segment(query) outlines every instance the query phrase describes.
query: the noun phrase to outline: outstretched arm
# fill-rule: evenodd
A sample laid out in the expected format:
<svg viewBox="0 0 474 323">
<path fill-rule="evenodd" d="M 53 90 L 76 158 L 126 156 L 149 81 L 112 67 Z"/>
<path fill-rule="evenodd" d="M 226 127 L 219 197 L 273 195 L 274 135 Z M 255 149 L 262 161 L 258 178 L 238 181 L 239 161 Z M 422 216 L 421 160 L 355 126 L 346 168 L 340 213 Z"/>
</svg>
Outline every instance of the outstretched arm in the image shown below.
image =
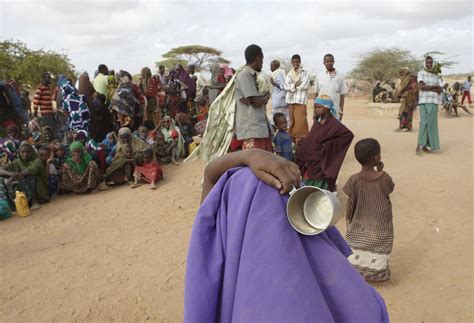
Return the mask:
<svg viewBox="0 0 474 323">
<path fill-rule="evenodd" d="M 299 187 L 301 176 L 297 165 L 283 158 L 266 151 L 259 149 L 250 149 L 227 154 L 216 159 L 209 163 L 205 170 L 203 188 L 201 198 L 201 203 L 222 175 L 230 168 L 241 166 L 246 166 L 250 167 L 256 176 L 261 180 L 279 190 L 281 194 L 288 192 L 292 189 L 292 186 Z"/>
</svg>

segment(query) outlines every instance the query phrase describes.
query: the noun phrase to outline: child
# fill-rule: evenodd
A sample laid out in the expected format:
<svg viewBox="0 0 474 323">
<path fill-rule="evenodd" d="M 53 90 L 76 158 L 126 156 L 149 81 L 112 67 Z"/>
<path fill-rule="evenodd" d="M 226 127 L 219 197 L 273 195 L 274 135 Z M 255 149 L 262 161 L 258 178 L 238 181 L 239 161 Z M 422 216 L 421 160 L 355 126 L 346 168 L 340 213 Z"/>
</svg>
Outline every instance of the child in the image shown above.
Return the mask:
<svg viewBox="0 0 474 323">
<path fill-rule="evenodd" d="M 171 152 L 171 161 L 174 165 L 178 165 L 177 160 L 182 154 L 183 146 L 183 140 L 179 131 L 179 129 L 175 124 L 174 120 L 168 116 L 164 118 L 163 117 L 161 131 L 165 138 L 165 143 L 168 144 L 168 147 Z"/>
<path fill-rule="evenodd" d="M 138 152 L 135 158 L 134 185 L 133 183 L 132 188 L 135 188 L 141 185 L 139 180 L 143 180 L 150 183 L 150 189 L 155 189 L 156 187 L 155 183 L 162 178 L 162 171 L 159 164 L 153 157 L 153 152 L 150 148 L 144 151 L 139 153 Z"/>
<path fill-rule="evenodd" d="M 183 113 L 178 113 L 176 116 L 176 120 L 179 131 L 184 142 L 184 153 L 186 158 L 189 154 L 189 146 L 193 141 L 193 136 L 197 135 L 197 133 L 194 128 L 193 128 L 190 120 L 187 114 Z"/>
<path fill-rule="evenodd" d="M 146 141 L 148 136 L 148 130 L 146 126 L 143 125 L 138 127 L 137 131 L 134 132 L 133 135 L 140 139 L 143 139 L 141 140 Z"/>
<path fill-rule="evenodd" d="M 280 112 L 275 114 L 273 117 L 274 123 L 277 129 L 277 131 L 274 137 L 274 141 L 275 149 L 276 154 L 287 159 L 288 160 L 293 161 L 292 140 L 291 136 L 287 133 L 287 121 L 286 116 Z"/>
<path fill-rule="evenodd" d="M 110 166 L 113 160 L 115 153 L 116 150 L 117 138 L 114 132 L 112 131 L 107 134 L 105 139 L 102 141 L 101 146 L 105 152 L 106 156 L 106 162 L 107 166 Z"/>
<path fill-rule="evenodd" d="M 314 122 L 310 131 L 307 137 L 301 140 L 296 152 L 295 161 L 299 168 L 305 184 L 332 191 L 336 191 L 336 181 L 345 156 L 354 136 L 351 131 L 340 122 L 337 118 L 337 110 L 333 103 L 332 99 L 326 95 L 322 95 L 314 100 Z"/>
<path fill-rule="evenodd" d="M 172 143 L 167 143 L 166 144 L 164 135 L 160 132 L 156 131 L 155 134 L 154 138 L 155 142 L 153 146 L 153 149 L 155 153 L 155 155 L 160 165 L 161 164 L 162 165 L 171 163 L 172 159 Z"/>
<path fill-rule="evenodd" d="M 369 138 L 359 141 L 355 146 L 355 157 L 362 166 L 362 170 L 358 173 L 351 176 L 343 189 L 348 196 L 346 220 L 347 224 L 346 240 L 352 249 L 353 253 L 348 259 L 367 281 L 385 281 L 390 279 L 389 257 L 392 250 L 394 235 L 392 217 L 392 206 L 389 196 L 395 187 L 391 177 L 383 171 L 384 165 L 381 160 L 381 149 L 379 144 L 375 139 Z"/>
</svg>

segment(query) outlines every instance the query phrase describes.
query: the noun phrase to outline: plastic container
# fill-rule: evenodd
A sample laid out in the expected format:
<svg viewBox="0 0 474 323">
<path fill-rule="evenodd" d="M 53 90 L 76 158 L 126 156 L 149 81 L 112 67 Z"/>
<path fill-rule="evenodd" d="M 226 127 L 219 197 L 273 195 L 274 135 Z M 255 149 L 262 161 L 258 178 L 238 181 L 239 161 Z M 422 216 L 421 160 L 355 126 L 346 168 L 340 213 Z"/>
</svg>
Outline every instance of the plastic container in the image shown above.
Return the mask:
<svg viewBox="0 0 474 323">
<path fill-rule="evenodd" d="M 28 204 L 28 200 L 26 196 L 23 192 L 19 191 L 16 191 L 15 198 L 15 204 L 17 215 L 21 217 L 25 217 L 30 215 L 31 214 L 30 209 Z"/>
</svg>

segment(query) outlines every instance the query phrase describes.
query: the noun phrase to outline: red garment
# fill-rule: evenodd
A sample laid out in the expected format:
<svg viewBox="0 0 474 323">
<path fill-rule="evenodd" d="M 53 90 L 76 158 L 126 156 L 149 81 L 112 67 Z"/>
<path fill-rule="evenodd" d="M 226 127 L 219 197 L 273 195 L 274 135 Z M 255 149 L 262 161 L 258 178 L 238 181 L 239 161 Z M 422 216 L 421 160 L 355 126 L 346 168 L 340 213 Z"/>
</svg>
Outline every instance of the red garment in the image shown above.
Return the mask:
<svg viewBox="0 0 474 323">
<path fill-rule="evenodd" d="M 138 100 L 140 104 L 144 104 L 145 102 L 144 96 L 139 86 L 133 83 L 131 83 L 131 87 L 134 95 L 137 100 Z"/>
<path fill-rule="evenodd" d="M 218 74 L 217 77 L 217 83 L 222 84 L 226 84 L 226 80 L 224 75 L 222 74 Z M 218 90 L 218 93 L 221 93 L 223 90 L 223 88 Z"/>
<path fill-rule="evenodd" d="M 464 104 L 464 100 L 467 98 L 468 99 L 468 103 L 470 104 L 472 103 L 471 98 L 470 91 L 463 91 L 462 100 L 461 99 L 461 104 Z"/>
<path fill-rule="evenodd" d="M 302 175 L 307 173 L 309 179 L 314 180 L 327 180 L 330 192 L 334 190 L 336 180 L 344 159 L 354 136 L 352 132 L 339 121 L 335 118 L 331 116 L 324 125 L 315 121 L 307 137 L 301 141 L 296 151 L 295 162 L 298 166 Z"/>
<path fill-rule="evenodd" d="M 151 183 L 152 182 L 156 182 L 161 179 L 162 179 L 163 175 L 161 168 L 159 164 L 156 160 L 154 160 L 149 163 L 145 164 L 141 166 L 136 166 L 135 169 L 136 172 L 141 175 L 141 179 Z"/>
<path fill-rule="evenodd" d="M 156 76 L 152 76 L 149 80 L 148 82 L 147 91 L 143 94 L 147 97 L 157 97 L 159 92 L 161 91 L 161 83 L 157 77 Z"/>
<path fill-rule="evenodd" d="M 40 109 L 42 115 L 55 113 L 54 112 L 52 102 L 52 96 L 50 87 L 45 85 L 41 84 L 37 89 L 34 96 L 33 103 L 33 108 L 35 113 L 37 113 L 39 108 Z"/>
<path fill-rule="evenodd" d="M 273 148 L 271 139 L 269 137 L 267 138 L 257 138 L 243 139 L 242 150 L 246 150 L 255 148 L 265 150 L 271 152 L 273 152 Z"/>
</svg>

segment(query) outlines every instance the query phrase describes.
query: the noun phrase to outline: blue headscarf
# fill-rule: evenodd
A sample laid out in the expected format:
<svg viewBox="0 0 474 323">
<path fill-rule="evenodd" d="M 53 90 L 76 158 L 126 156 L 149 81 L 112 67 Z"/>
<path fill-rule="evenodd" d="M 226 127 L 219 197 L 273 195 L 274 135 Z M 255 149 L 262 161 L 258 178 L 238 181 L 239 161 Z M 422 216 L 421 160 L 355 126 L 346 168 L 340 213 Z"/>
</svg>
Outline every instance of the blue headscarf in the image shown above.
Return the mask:
<svg viewBox="0 0 474 323">
<path fill-rule="evenodd" d="M 327 108 L 333 116 L 337 116 L 337 110 L 332 100 L 329 96 L 325 95 L 321 95 L 316 98 L 315 97 L 314 103 L 320 105 L 321 105 Z"/>
</svg>

